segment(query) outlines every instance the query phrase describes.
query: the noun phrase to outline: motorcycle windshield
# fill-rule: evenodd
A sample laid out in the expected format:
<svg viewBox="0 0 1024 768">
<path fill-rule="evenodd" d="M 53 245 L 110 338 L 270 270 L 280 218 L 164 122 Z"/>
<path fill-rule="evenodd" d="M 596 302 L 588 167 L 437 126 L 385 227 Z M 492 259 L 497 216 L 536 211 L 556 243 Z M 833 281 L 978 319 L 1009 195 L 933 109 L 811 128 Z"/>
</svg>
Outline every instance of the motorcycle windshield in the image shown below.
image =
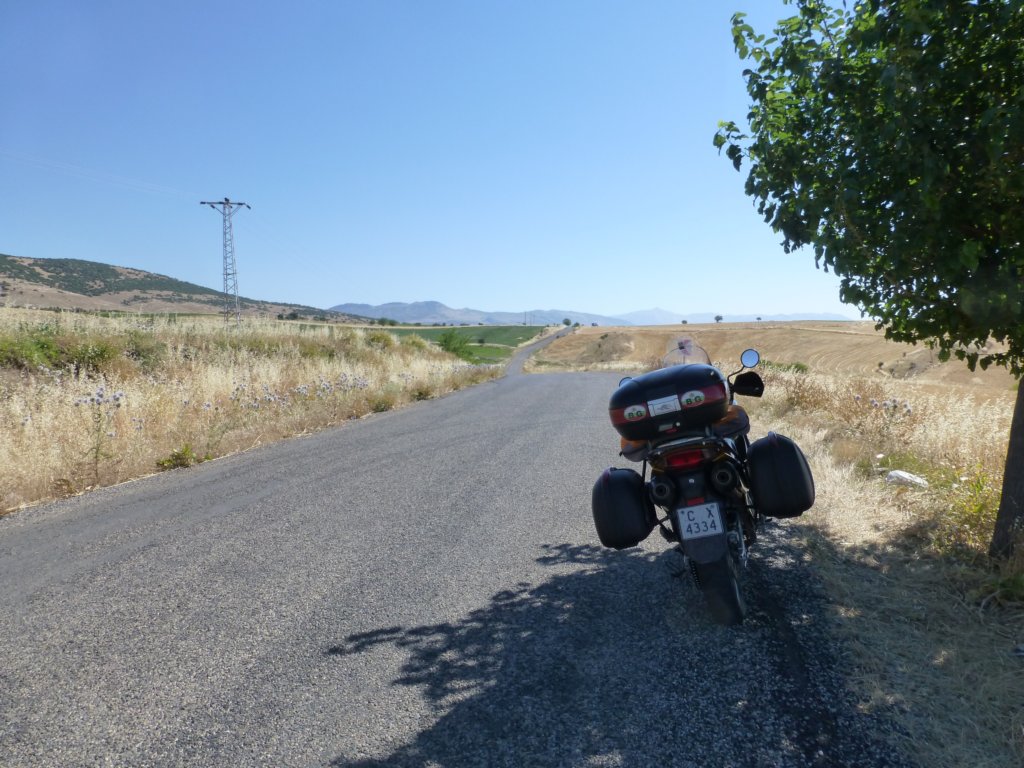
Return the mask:
<svg viewBox="0 0 1024 768">
<path fill-rule="evenodd" d="M 691 338 L 687 337 L 681 337 L 674 341 L 671 348 L 662 359 L 663 368 L 677 365 L 698 363 L 711 365 L 711 361 L 706 351 Z"/>
</svg>

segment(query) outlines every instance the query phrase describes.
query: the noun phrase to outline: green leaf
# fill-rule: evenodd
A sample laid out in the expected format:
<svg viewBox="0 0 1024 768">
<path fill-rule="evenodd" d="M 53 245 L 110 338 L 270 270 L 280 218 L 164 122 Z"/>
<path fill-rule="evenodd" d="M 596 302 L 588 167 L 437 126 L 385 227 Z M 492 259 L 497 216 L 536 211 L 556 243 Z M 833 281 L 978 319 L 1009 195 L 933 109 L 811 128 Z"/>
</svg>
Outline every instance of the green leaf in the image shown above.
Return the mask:
<svg viewBox="0 0 1024 768">
<path fill-rule="evenodd" d="M 756 59 L 756 71 L 740 66 L 751 101 L 746 135 L 721 125 L 713 143 L 739 170 L 746 157 L 744 189 L 767 224 L 782 235 L 784 253 L 811 244 L 815 259 L 844 277 L 839 297 L 882 323 L 888 333 L 902 340 L 942 339 L 940 354 L 955 354 L 973 367 L 980 359 L 961 351 L 988 338 L 1006 338 L 1007 352 L 988 361 L 1016 370 L 1024 366 L 1024 189 L 1024 77 L 1024 13 L 1017 2 L 946 3 L 933 0 L 874 0 L 836 7 L 825 0 L 791 0 L 797 14 L 778 21 L 773 36 L 761 37 L 740 13 L 734 16 L 732 29 L 742 60 Z"/>
</svg>

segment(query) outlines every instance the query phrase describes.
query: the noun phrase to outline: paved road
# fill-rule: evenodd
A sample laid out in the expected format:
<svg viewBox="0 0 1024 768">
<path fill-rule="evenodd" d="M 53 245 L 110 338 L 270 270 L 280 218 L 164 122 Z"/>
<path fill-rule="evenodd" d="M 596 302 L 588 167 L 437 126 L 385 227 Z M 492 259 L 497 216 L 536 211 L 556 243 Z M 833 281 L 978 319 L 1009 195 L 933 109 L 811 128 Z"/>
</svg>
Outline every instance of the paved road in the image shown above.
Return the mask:
<svg viewBox="0 0 1024 768">
<path fill-rule="evenodd" d="M 613 554 L 598 547 L 588 509 L 591 485 L 603 467 L 620 462 L 605 409 L 616 374 L 515 375 L 434 401 L 185 470 L 165 474 L 0 518 L 0 766 L 721 766 L 900 765 L 877 738 L 889 724 L 857 713 L 837 672 L 822 599 L 780 527 L 765 538 L 746 582 L 754 608 L 747 626 L 729 630 L 712 625 L 696 592 L 679 574 L 680 559 L 656 536 L 636 550 Z"/>
<path fill-rule="evenodd" d="M 572 333 L 574 329 L 567 327 L 539 340 L 524 346 L 516 351 L 509 361 L 506 366 L 506 370 L 509 375 L 517 375 L 523 372 L 524 366 L 527 360 L 534 354 L 541 349 L 547 346 L 556 340 Z"/>
</svg>

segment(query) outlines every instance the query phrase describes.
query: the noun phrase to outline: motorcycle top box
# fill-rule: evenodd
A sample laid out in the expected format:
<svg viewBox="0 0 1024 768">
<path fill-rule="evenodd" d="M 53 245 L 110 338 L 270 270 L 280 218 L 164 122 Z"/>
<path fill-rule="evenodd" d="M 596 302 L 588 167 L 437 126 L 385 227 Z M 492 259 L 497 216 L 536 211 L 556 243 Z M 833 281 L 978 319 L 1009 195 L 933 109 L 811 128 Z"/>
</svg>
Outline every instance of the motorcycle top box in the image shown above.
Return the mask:
<svg viewBox="0 0 1024 768">
<path fill-rule="evenodd" d="M 729 393 L 726 379 L 718 369 L 710 365 L 699 363 L 691 363 L 664 368 L 624 380 L 612 395 L 609 404 L 610 417 L 614 427 L 621 436 L 629 440 L 654 440 L 668 437 L 683 430 L 704 427 L 724 418 L 729 404 Z"/>
</svg>

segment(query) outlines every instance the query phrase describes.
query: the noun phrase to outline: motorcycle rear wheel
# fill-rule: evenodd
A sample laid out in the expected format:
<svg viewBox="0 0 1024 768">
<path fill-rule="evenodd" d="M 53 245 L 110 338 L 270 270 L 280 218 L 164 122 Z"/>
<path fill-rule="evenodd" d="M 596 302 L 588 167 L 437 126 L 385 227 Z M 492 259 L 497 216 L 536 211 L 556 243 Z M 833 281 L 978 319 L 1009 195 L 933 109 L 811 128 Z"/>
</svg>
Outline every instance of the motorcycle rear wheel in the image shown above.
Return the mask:
<svg viewBox="0 0 1024 768">
<path fill-rule="evenodd" d="M 693 564 L 698 583 L 707 603 L 710 612 L 716 623 L 727 626 L 734 626 L 742 624 L 746 615 L 746 604 L 740 589 L 736 563 L 731 556 L 727 555 L 716 562 L 705 564 Z"/>
</svg>

